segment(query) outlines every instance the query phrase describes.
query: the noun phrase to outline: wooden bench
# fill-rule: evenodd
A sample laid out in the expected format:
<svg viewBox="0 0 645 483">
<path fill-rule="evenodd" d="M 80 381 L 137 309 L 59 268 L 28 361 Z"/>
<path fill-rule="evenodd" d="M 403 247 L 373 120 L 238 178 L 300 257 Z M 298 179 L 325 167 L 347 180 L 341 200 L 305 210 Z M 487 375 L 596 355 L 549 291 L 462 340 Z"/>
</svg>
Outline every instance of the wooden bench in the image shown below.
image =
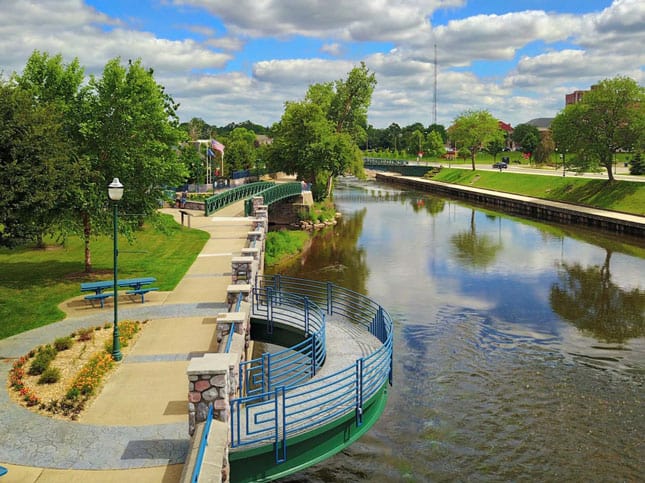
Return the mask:
<svg viewBox="0 0 645 483">
<path fill-rule="evenodd" d="M 142 288 L 131 290 L 126 291 L 126 294 L 131 295 L 141 295 L 141 303 L 144 303 L 144 300 L 145 294 L 151 291 L 156 291 L 160 289 L 157 287 L 144 287 L 146 288 Z"/>
<path fill-rule="evenodd" d="M 84 297 L 87 300 L 99 300 L 101 308 L 105 307 L 104 306 L 104 301 L 105 299 L 114 295 L 112 292 L 103 292 L 101 293 L 97 293 L 88 295 Z"/>
</svg>

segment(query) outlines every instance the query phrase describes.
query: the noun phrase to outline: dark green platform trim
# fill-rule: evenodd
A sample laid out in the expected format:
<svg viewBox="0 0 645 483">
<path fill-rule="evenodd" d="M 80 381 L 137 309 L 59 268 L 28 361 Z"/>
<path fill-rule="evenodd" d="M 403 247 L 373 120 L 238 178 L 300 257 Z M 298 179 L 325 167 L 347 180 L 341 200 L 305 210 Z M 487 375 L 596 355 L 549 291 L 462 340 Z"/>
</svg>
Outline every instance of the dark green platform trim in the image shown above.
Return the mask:
<svg viewBox="0 0 645 483">
<path fill-rule="evenodd" d="M 272 334 L 269 334 L 267 329 L 268 323 L 265 319 L 251 318 L 251 339 L 254 341 L 265 342 L 281 346 L 286 348 L 295 346 L 306 339 L 304 331 L 300 328 L 278 322 L 274 323 Z"/>
<path fill-rule="evenodd" d="M 386 406 L 389 386 L 386 380 L 380 390 L 365 404 L 363 410 L 363 422 L 362 426 L 357 426 L 355 417 L 353 413 L 307 433 L 287 439 L 287 461 L 279 465 L 275 463 L 275 449 L 273 445 L 250 449 L 240 448 L 232 449 L 229 455 L 231 482 L 257 482 L 274 480 L 302 470 L 320 462 L 332 456 L 353 443 L 369 430 L 378 420 Z"/>
</svg>

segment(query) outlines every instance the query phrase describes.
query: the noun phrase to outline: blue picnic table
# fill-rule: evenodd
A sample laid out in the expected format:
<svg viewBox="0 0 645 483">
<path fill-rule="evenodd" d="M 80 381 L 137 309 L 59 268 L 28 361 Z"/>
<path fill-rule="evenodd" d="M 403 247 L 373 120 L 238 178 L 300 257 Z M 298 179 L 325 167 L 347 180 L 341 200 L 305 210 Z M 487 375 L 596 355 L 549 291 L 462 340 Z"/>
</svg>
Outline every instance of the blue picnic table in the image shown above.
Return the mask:
<svg viewBox="0 0 645 483">
<path fill-rule="evenodd" d="M 147 286 L 156 282 L 156 278 L 152 277 L 140 277 L 142 278 L 124 279 L 117 280 L 117 287 L 121 287 L 130 288 L 125 293 L 129 295 L 141 295 L 141 303 L 145 302 L 144 295 L 149 292 L 158 290 L 158 287 L 151 287 Z M 105 292 L 105 290 L 114 289 L 114 280 L 107 281 L 87 282 L 80 284 L 81 292 L 93 292 L 95 293 L 85 296 L 85 300 L 99 300 L 102 309 L 103 308 L 105 299 L 116 295 L 112 292 Z"/>
</svg>

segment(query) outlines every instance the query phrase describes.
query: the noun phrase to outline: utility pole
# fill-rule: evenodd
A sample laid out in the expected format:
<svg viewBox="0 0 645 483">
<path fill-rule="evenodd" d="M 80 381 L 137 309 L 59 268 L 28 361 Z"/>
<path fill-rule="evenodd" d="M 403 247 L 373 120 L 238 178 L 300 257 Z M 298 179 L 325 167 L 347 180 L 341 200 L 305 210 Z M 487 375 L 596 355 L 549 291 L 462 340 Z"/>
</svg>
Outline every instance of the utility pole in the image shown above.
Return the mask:
<svg viewBox="0 0 645 483">
<path fill-rule="evenodd" d="M 434 47 L 434 83 L 433 106 L 433 124 L 437 124 L 437 46 L 435 42 Z"/>
</svg>

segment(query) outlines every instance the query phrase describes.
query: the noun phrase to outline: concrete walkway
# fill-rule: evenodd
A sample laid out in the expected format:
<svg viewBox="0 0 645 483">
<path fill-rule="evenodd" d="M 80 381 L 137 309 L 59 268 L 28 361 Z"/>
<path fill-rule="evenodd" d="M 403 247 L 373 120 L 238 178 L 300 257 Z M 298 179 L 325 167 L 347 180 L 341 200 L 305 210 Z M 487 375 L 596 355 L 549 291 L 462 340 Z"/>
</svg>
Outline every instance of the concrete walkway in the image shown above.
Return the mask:
<svg viewBox="0 0 645 483">
<path fill-rule="evenodd" d="M 208 231 L 211 237 L 185 276 L 172 292 L 150 292 L 144 305 L 126 296 L 119 297 L 119 319 L 149 320 L 147 326 L 108 380 L 100 393 L 78 422 L 70 422 L 39 415 L 16 404 L 10 399 L 6 384 L 0 385 L 0 464 L 9 470 L 1 482 L 162 482 L 178 481 L 189 445 L 187 403 L 188 384 L 186 370 L 189 359 L 217 349 L 215 315 L 226 310 L 226 289 L 231 280 L 231 257 L 240 255 L 252 223 L 243 216 L 243 201 L 218 211 L 217 216 L 207 217 L 195 212 L 190 227 Z M 14 360 L 39 345 L 49 343 L 79 328 L 111 322 L 113 313 L 109 301 L 104 309 L 94 308 L 81 295 L 60 305 L 69 316 L 63 321 L 23 333 L 0 341 L 0 376 L 5 382 Z M 180 221 L 178 210 L 164 209 L 168 213 Z"/>
</svg>

